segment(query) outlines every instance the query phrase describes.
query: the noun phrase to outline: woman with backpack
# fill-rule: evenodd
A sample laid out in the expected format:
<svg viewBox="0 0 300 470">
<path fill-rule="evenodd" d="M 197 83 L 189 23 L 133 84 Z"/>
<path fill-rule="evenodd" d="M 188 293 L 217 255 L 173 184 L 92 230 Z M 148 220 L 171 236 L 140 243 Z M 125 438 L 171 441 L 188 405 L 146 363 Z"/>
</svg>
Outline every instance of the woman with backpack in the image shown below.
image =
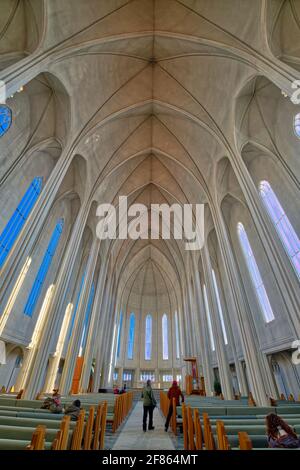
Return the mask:
<svg viewBox="0 0 300 470">
<path fill-rule="evenodd" d="M 146 386 L 144 388 L 142 393 L 143 405 L 143 431 L 146 432 L 147 428 L 147 418 L 149 414 L 149 417 L 148 430 L 154 430 L 153 421 L 153 412 L 156 405 L 157 404 L 155 399 L 151 385 L 151 380 L 147 380 Z"/>
</svg>

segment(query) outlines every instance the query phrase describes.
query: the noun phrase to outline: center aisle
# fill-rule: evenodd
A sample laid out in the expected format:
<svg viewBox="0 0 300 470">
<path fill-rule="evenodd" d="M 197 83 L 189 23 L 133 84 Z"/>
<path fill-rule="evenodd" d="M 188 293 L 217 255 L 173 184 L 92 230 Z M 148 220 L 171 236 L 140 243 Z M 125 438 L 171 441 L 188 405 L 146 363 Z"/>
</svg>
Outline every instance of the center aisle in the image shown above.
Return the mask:
<svg viewBox="0 0 300 470">
<path fill-rule="evenodd" d="M 154 409 L 153 423 L 156 428 L 152 431 L 143 432 L 142 428 L 143 406 L 142 402 L 140 400 L 135 406 L 116 441 L 113 447 L 113 450 L 155 450 L 159 449 L 174 450 L 175 447 L 169 434 L 164 431 L 164 420 L 158 408 Z"/>
</svg>

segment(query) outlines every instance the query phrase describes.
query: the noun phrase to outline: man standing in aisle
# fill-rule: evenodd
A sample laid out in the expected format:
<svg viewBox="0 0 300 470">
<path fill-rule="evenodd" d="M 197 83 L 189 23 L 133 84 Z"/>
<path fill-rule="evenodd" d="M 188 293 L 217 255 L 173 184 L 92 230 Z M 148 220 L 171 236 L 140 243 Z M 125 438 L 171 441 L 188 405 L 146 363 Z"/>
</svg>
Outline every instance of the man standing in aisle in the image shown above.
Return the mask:
<svg viewBox="0 0 300 470">
<path fill-rule="evenodd" d="M 154 430 L 153 421 L 153 412 L 156 405 L 157 404 L 155 399 L 151 385 L 151 380 L 147 380 L 146 386 L 144 388 L 142 393 L 143 405 L 143 431 L 146 432 L 147 428 L 147 419 L 149 413 L 149 417 L 148 430 Z"/>
</svg>

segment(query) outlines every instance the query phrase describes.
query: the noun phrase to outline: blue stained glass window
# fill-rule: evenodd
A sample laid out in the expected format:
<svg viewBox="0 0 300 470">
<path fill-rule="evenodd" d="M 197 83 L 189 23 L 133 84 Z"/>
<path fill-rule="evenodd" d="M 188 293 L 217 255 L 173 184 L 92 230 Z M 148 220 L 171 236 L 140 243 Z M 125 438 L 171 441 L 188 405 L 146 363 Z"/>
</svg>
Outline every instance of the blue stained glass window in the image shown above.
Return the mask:
<svg viewBox="0 0 300 470">
<path fill-rule="evenodd" d="M 146 317 L 145 328 L 145 360 L 151 360 L 152 348 L 152 317 L 149 313 Z"/>
<path fill-rule="evenodd" d="M 24 310 L 24 314 L 31 317 L 34 311 L 35 307 L 37 303 L 42 290 L 43 284 L 45 280 L 53 258 L 60 239 L 63 228 L 64 222 L 62 218 L 57 224 L 53 232 L 48 246 L 42 262 L 41 264 L 29 296 Z"/>
<path fill-rule="evenodd" d="M 283 209 L 276 195 L 267 181 L 262 181 L 259 186 L 259 191 L 264 204 L 275 227 L 283 245 L 287 253 L 299 278 L 300 276 L 300 241 L 295 231 Z"/>
<path fill-rule="evenodd" d="M 300 137 L 300 113 L 297 113 L 294 117 L 294 130 L 295 134 L 299 139 Z"/>
<path fill-rule="evenodd" d="M 128 345 L 128 359 L 133 359 L 134 342 L 135 330 L 135 317 L 134 313 L 131 313 L 129 323 Z"/>
<path fill-rule="evenodd" d="M 239 222 L 237 226 L 238 235 L 245 258 L 249 273 L 251 277 L 256 294 L 261 307 L 262 312 L 264 316 L 266 323 L 274 320 L 274 316 L 270 302 L 262 279 L 252 250 L 250 244 L 247 234 L 242 223 Z"/>
<path fill-rule="evenodd" d="M 164 314 L 162 318 L 162 335 L 163 353 L 163 360 L 168 360 L 169 356 L 168 339 L 168 318 L 166 314 Z"/>
<path fill-rule="evenodd" d="M 36 177 L 32 182 L 23 197 L 21 201 L 8 222 L 0 236 L 0 268 L 2 267 L 9 253 L 22 229 L 42 189 L 42 177 Z"/>
<path fill-rule="evenodd" d="M 121 311 L 120 316 L 119 325 L 118 329 L 117 346 L 117 358 L 121 357 L 120 356 L 121 337 L 122 326 L 123 320 L 123 314 Z"/>
<path fill-rule="evenodd" d="M 11 125 L 12 121 L 12 112 L 10 108 L 8 106 L 4 105 L 0 105 L 0 137 L 1 137 L 7 132 Z"/>
</svg>

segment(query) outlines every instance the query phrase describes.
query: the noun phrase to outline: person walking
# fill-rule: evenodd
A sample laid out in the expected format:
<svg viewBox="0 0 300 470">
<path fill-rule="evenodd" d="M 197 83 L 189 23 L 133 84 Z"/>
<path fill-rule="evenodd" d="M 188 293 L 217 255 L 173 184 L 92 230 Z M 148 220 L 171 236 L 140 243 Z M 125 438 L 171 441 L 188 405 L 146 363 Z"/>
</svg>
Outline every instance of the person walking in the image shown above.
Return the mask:
<svg viewBox="0 0 300 470">
<path fill-rule="evenodd" d="M 153 421 L 153 412 L 156 405 L 157 404 L 155 399 L 151 385 L 151 380 L 147 380 L 146 386 L 144 388 L 142 393 L 143 405 L 143 431 L 146 432 L 147 428 L 147 418 L 149 414 L 148 430 L 154 430 Z"/>
<path fill-rule="evenodd" d="M 169 409 L 165 425 L 165 430 L 167 433 L 169 426 L 169 425 L 173 412 L 173 398 L 175 398 L 176 406 L 180 406 L 180 396 L 181 398 L 181 402 L 184 402 L 184 396 L 179 386 L 178 385 L 177 381 L 173 381 L 172 385 L 169 390 L 167 395 L 170 402 L 169 403 Z"/>
</svg>

